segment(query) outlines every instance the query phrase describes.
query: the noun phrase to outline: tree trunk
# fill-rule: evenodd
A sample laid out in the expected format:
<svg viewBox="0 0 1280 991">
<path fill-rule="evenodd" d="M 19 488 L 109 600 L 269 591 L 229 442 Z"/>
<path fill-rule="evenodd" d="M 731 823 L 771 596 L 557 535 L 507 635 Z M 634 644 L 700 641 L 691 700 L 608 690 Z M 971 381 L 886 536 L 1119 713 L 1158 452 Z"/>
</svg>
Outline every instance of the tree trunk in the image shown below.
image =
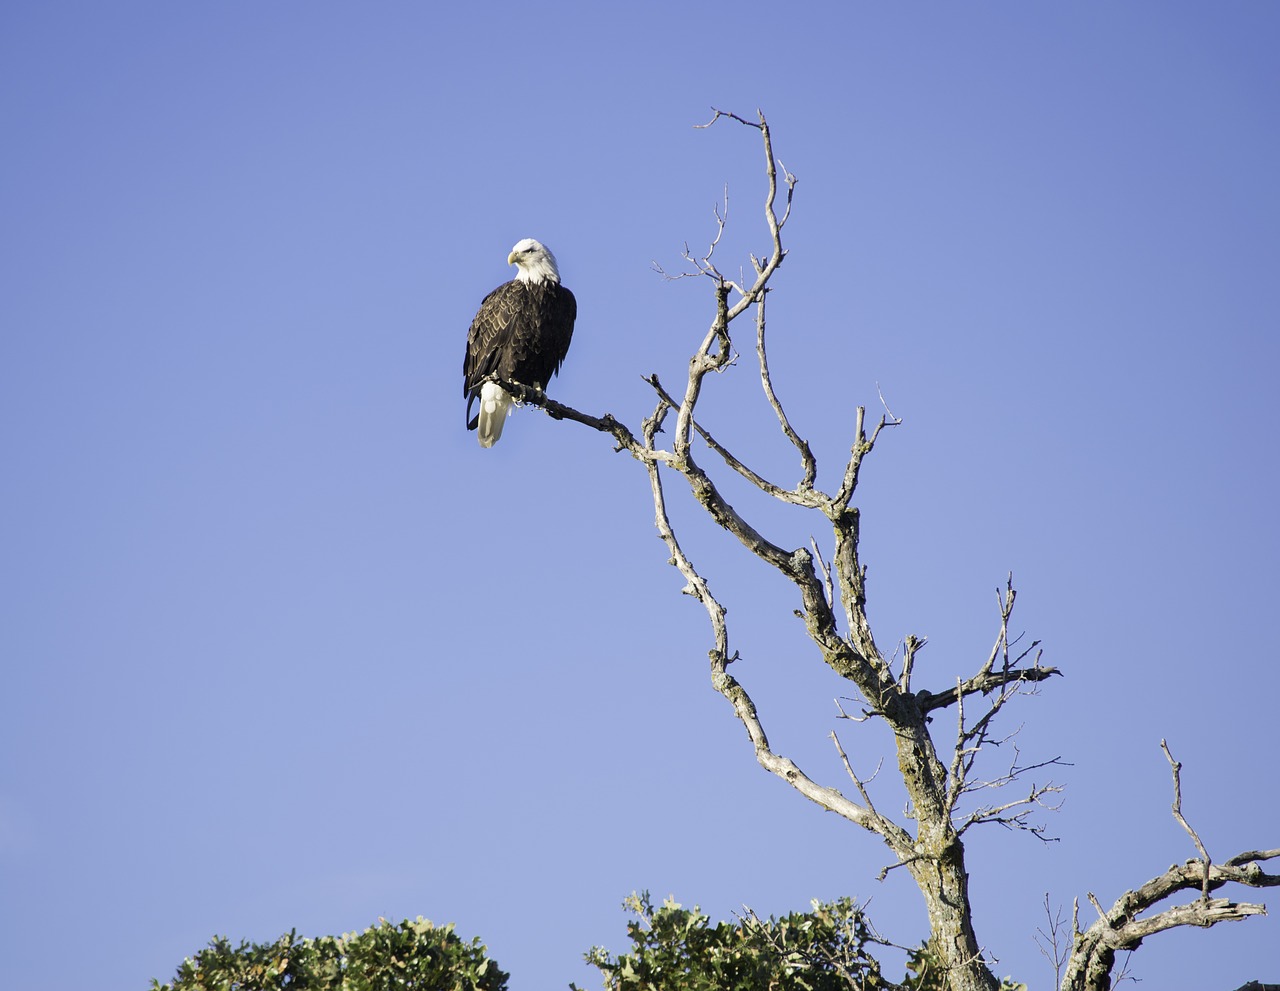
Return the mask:
<svg viewBox="0 0 1280 991">
<path fill-rule="evenodd" d="M 948 970 L 948 980 L 952 991 L 998 991 L 999 983 L 984 961 L 971 922 L 971 912 L 968 890 L 968 876 L 965 870 L 963 843 L 952 829 L 948 829 L 941 850 L 935 855 L 931 851 L 910 864 L 911 872 L 923 895 L 932 929 L 932 942 Z M 928 850 L 930 843 L 917 844 Z"/>
<path fill-rule="evenodd" d="M 886 714 L 895 729 L 900 771 L 912 802 L 917 826 L 915 847 L 904 860 L 924 897 L 932 931 L 932 942 L 948 970 L 948 980 L 953 991 L 996 991 L 1000 985 L 984 961 L 973 927 L 963 843 L 953 824 L 947 802 L 947 773 L 938 758 L 922 712 L 901 694 L 893 711 Z"/>
</svg>

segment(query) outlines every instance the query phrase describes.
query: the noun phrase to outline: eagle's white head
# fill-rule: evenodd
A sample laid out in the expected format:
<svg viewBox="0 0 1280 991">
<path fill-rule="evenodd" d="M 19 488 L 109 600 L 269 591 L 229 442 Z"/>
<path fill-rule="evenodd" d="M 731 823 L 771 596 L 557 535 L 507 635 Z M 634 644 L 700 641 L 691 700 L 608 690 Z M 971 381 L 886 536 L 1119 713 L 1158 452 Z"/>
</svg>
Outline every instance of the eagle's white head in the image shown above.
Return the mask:
<svg viewBox="0 0 1280 991">
<path fill-rule="evenodd" d="M 516 280 L 536 284 L 548 281 L 559 285 L 560 279 L 557 264 L 553 253 L 536 239 L 525 238 L 514 245 L 508 257 L 508 264 L 515 264 L 518 269 Z"/>
</svg>

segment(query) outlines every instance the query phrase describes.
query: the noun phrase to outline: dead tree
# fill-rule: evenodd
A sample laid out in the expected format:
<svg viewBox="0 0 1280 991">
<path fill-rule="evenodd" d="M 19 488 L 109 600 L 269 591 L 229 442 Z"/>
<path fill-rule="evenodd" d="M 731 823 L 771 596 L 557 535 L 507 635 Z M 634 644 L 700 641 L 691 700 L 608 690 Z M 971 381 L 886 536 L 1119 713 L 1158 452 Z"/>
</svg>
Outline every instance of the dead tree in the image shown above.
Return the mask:
<svg viewBox="0 0 1280 991">
<path fill-rule="evenodd" d="M 646 379 L 656 395 L 656 407 L 635 431 L 611 415 L 587 415 L 514 383 L 500 383 L 521 401 L 608 434 L 647 470 L 659 533 L 685 582 L 683 590 L 703 605 L 711 626 L 710 672 L 713 686 L 734 707 L 762 767 L 779 776 L 809 800 L 879 837 L 892 852 L 893 865 L 908 870 L 924 897 L 935 946 L 955 991 L 992 991 L 998 987 L 973 928 L 963 836 L 974 826 L 991 822 L 1040 834 L 1035 812 L 1050 808 L 1059 786 L 1039 776 L 1059 760 L 1007 765 L 985 777 L 977 765 L 986 745 L 1000 743 L 995 723 L 1004 705 L 1060 672 L 1043 664 L 1038 642 L 1019 650 L 1009 632 L 1016 594 L 1011 578 L 998 596 L 998 627 L 991 650 L 972 675 L 932 689 L 913 685 L 914 666 L 924 639 L 907 636 L 899 660 L 878 647 L 868 621 L 866 571 L 859 557 L 860 510 L 852 504 L 863 463 L 885 430 L 901 422 L 887 411 L 869 426 L 864 407 L 855 410 L 852 445 L 837 489 L 830 493 L 817 488 L 817 458 L 790 421 L 772 384 L 766 347 L 766 306 L 772 280 L 786 256 L 782 235 L 792 207 L 796 178 L 777 161 L 764 115 L 753 121 L 716 110 L 706 128 L 724 118 L 757 130 L 762 140 L 767 191 L 764 211 L 771 247 L 764 257 L 750 256 L 750 274 L 736 281 L 720 271 L 715 256 L 727 219 L 717 210 L 717 233 L 704 255 L 685 250 L 686 276 L 706 278 L 715 298 L 710 326 L 689 362 L 687 378 L 670 391 L 654 374 Z M 826 665 L 850 684 L 857 708 L 839 715 L 852 720 L 883 720 L 892 730 L 899 772 L 909 798 L 908 810 L 896 819 L 875 805 L 868 783 L 858 776 L 835 733 L 830 734 L 855 796 L 813 778 L 771 745 L 748 690 L 729 671 L 738 654 L 731 649 L 725 609 L 680 543 L 668 513 L 665 479 L 682 481 L 708 515 L 753 555 L 792 582 L 808 636 Z M 1076 937 L 1064 968 L 1063 989 L 1108 989 L 1116 950 L 1136 946 L 1149 933 L 1180 925 L 1207 925 L 1264 911 L 1263 907 L 1209 899 L 1209 891 L 1230 881 L 1252 886 L 1278 883 L 1257 865 L 1280 851 L 1248 852 L 1213 865 L 1205 853 L 1122 897 L 1102 918 Z M 716 440 L 697 416 L 704 378 L 733 362 L 736 323 L 750 315 L 763 394 L 799 461 L 799 481 L 790 489 L 767 479 Z M 772 541 L 728 502 L 695 451 L 695 436 L 735 474 L 780 502 L 825 518 L 829 530 L 827 558 L 818 547 L 786 547 Z M 1201 900 L 1142 920 L 1138 914 L 1185 888 L 1200 888 Z M 1003 801 L 996 789 L 1019 784 Z"/>
</svg>

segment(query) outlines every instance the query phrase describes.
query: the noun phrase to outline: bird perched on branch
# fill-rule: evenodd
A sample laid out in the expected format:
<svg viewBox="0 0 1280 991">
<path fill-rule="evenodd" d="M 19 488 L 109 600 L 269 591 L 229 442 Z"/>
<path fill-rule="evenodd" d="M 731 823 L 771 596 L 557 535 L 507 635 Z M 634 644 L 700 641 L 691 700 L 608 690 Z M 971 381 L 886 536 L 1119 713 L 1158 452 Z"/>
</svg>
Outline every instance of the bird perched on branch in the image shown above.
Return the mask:
<svg viewBox="0 0 1280 991">
<path fill-rule="evenodd" d="M 494 290 L 484 298 L 469 330 L 464 361 L 464 394 L 467 398 L 467 429 L 477 429 L 480 446 L 491 447 L 499 438 L 515 399 L 489 377 L 543 390 L 553 373 L 557 373 L 569 348 L 576 316 L 576 299 L 561 283 L 554 254 L 538 241 L 528 237 L 516 243 L 508 257 L 508 264 L 517 265 L 517 277 Z M 480 407 L 475 417 L 470 412 L 477 399 Z"/>
</svg>

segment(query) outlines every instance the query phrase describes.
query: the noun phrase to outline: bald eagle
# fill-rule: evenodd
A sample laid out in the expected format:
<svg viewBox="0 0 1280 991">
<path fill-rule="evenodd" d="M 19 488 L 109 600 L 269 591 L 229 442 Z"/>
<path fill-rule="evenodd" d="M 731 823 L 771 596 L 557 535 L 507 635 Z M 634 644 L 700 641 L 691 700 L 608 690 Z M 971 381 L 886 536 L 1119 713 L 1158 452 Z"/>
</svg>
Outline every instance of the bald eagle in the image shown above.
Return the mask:
<svg viewBox="0 0 1280 991">
<path fill-rule="evenodd" d="M 500 437 L 515 398 L 493 382 L 484 380 L 488 375 L 542 391 L 553 373 L 557 373 L 569 348 L 576 315 L 576 299 L 561 283 L 554 255 L 538 241 L 527 237 L 513 247 L 507 260 L 518 267 L 517 277 L 493 290 L 484 298 L 469 330 L 464 361 L 464 394 L 467 398 L 467 429 L 477 429 L 480 446 L 490 448 Z M 477 416 L 471 416 L 472 404 L 479 400 Z"/>
</svg>

